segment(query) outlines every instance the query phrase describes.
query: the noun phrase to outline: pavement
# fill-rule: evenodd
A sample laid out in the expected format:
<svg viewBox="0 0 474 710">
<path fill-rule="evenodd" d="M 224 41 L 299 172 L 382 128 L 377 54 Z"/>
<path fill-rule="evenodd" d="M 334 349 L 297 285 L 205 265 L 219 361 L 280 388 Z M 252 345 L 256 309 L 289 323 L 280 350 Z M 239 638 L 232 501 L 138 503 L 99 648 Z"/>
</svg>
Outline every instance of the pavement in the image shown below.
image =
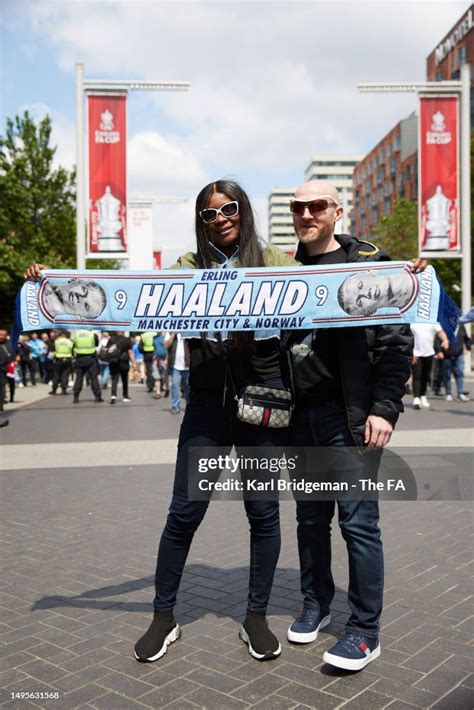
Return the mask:
<svg viewBox="0 0 474 710">
<path fill-rule="evenodd" d="M 382 656 L 359 673 L 342 672 L 322 663 L 322 655 L 343 629 L 346 618 L 347 555 L 339 532 L 335 528 L 333 562 L 337 591 L 332 610 L 333 620 L 314 644 L 299 647 L 286 642 L 286 629 L 301 607 L 293 502 L 282 501 L 283 545 L 269 611 L 270 625 L 282 642 L 281 657 L 262 664 L 252 659 L 237 633 L 244 614 L 248 579 L 248 525 L 240 502 L 214 502 L 195 537 L 181 587 L 176 613 L 184 633 L 157 664 L 138 664 L 133 658 L 133 645 L 150 623 L 156 549 L 171 495 L 176 440 L 181 417 L 168 414 L 169 400 L 152 400 L 142 386 L 131 386 L 132 403 L 96 404 L 88 391 L 75 406 L 70 396 L 48 397 L 46 385 L 17 389 L 18 404 L 5 406 L 11 425 L 0 430 L 3 575 L 0 581 L 1 708 L 43 708 L 115 710 L 141 708 L 196 708 L 282 710 L 309 708 L 391 709 L 428 708 L 463 710 L 474 707 L 474 644 L 472 590 L 472 501 L 383 501 L 381 517 L 386 560 L 385 606 L 382 621 Z M 394 442 L 400 446 L 466 446 L 472 436 L 473 403 L 449 403 L 433 397 L 431 410 L 413 411 L 409 407 L 397 426 Z M 474 394 L 472 377 L 466 387 Z"/>
</svg>

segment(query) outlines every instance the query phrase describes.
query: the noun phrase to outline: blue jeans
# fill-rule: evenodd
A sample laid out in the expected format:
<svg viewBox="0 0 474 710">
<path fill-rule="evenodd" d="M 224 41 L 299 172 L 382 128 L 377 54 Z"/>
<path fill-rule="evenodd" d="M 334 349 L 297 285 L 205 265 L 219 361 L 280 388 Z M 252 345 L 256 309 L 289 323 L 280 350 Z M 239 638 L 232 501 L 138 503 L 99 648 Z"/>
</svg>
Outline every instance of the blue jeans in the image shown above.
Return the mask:
<svg viewBox="0 0 474 710">
<path fill-rule="evenodd" d="M 99 362 L 101 381 L 102 386 L 105 387 L 109 384 L 108 383 L 110 376 L 110 370 L 109 365 L 108 363 L 99 361 Z"/>
<path fill-rule="evenodd" d="M 171 372 L 171 407 L 173 411 L 180 411 L 181 395 L 181 384 L 183 385 L 186 402 L 189 398 L 189 370 L 181 370 L 173 368 Z"/>
<path fill-rule="evenodd" d="M 281 430 L 264 429 L 240 422 L 235 416 L 235 403 L 229 395 L 223 408 L 221 391 L 214 396 L 208 393 L 192 393 L 184 415 L 179 437 L 173 494 L 168 516 L 159 546 L 155 580 L 155 590 L 154 609 L 158 611 L 174 608 L 183 571 L 194 534 L 204 517 L 210 501 L 188 500 L 188 447 L 203 446 L 214 446 L 227 447 L 229 452 L 232 446 L 265 446 L 280 445 Z M 250 562 L 248 610 L 258 612 L 266 612 L 280 550 L 279 502 L 275 501 L 243 501 L 250 526 Z M 210 479 L 213 474 L 207 473 L 206 477 Z M 240 546 L 241 542 L 236 540 L 234 544 Z M 230 505 L 222 501 L 219 505 Z M 216 470 L 215 479 L 220 474 Z"/>
<path fill-rule="evenodd" d="M 464 355 L 462 354 L 454 358 L 446 357 L 443 361 L 443 376 L 446 395 L 451 395 L 451 375 L 453 374 L 455 379 L 458 398 L 464 391 Z"/>
<path fill-rule="evenodd" d="M 351 612 L 346 628 L 374 637 L 378 635 L 383 599 L 383 551 L 380 530 L 378 526 L 379 516 L 378 502 L 371 500 L 361 501 L 340 500 L 336 501 L 297 501 L 297 533 L 301 575 L 301 588 L 305 607 L 318 609 L 327 614 L 335 592 L 335 586 L 331 570 L 331 523 L 337 501 L 340 529 L 347 546 L 349 565 L 349 578 L 348 601 Z M 295 411 L 291 427 L 291 443 L 296 446 L 350 447 L 342 455 L 350 457 L 352 476 L 360 471 L 360 477 L 364 478 L 365 459 L 356 449 L 347 424 L 344 403 L 333 402 L 310 408 L 304 408 Z"/>
</svg>

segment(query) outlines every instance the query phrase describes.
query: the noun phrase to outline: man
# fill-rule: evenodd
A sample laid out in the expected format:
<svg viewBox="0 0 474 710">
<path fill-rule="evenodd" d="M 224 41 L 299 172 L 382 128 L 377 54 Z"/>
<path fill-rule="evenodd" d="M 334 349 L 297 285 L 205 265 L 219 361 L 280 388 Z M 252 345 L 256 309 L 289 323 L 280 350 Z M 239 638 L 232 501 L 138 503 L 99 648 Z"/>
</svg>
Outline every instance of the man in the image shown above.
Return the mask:
<svg viewBox="0 0 474 710">
<path fill-rule="evenodd" d="M 15 355 L 13 352 L 8 336 L 8 331 L 2 328 L 0 331 L 0 412 L 4 412 L 4 407 L 6 395 L 6 387 L 8 380 L 8 370 L 11 363 L 15 361 Z M 7 418 L 0 416 L 0 427 L 7 426 L 9 422 Z"/>
<path fill-rule="evenodd" d="M 33 332 L 30 336 L 29 344 L 31 349 L 31 353 L 33 360 L 34 365 L 37 366 L 38 372 L 41 380 L 44 380 L 45 373 L 45 369 L 44 364 L 46 357 L 47 348 L 43 340 L 39 338 L 37 332 Z"/>
<path fill-rule="evenodd" d="M 183 387 L 185 400 L 188 401 L 189 391 L 189 368 L 190 356 L 188 343 L 180 334 L 167 332 L 164 337 L 164 346 L 168 351 L 168 367 L 171 380 L 171 414 L 176 415 L 180 413 L 181 390 L 181 386 Z"/>
<path fill-rule="evenodd" d="M 71 339 L 68 331 L 60 331 L 54 342 L 54 354 L 53 371 L 52 390 L 48 393 L 55 396 L 59 385 L 63 394 L 66 394 L 69 380 L 69 376 L 71 372 L 72 358 L 74 345 Z"/>
<path fill-rule="evenodd" d="M 372 450 L 387 445 L 399 414 L 403 409 L 401 400 L 408 377 L 413 341 L 408 325 L 340 328 L 295 333 L 289 340 L 290 352 L 295 348 L 294 373 L 297 403 L 291 428 L 292 445 L 304 446 L 352 447 L 354 465 L 364 471 L 364 457 L 358 454 L 358 449 Z M 347 545 L 349 561 L 349 582 L 348 599 L 351 612 L 344 637 L 324 654 L 323 661 L 348 670 L 359 670 L 380 655 L 378 636 L 383 594 L 383 553 L 378 521 L 378 501 L 337 500 L 339 525 Z M 330 528 L 336 501 L 297 501 L 298 540 L 304 608 L 302 614 L 289 628 L 288 637 L 293 642 L 306 643 L 316 639 L 319 629 L 330 623 L 330 606 L 335 590 L 331 569 Z M 340 264 L 367 261 L 385 261 L 389 258 L 376 246 L 347 235 L 334 235 L 334 227 L 344 213 L 337 190 L 328 181 L 310 181 L 298 188 L 291 206 L 295 230 L 300 243 L 295 257 L 306 265 Z"/>
<path fill-rule="evenodd" d="M 397 307 L 402 313 L 413 302 L 417 292 L 417 283 L 415 277 L 408 271 L 397 274 L 387 275 L 374 270 L 356 274 L 345 279 L 338 290 L 338 301 L 341 308 L 351 315 L 369 316 L 375 313 L 379 308 Z"/>
<path fill-rule="evenodd" d="M 78 278 L 74 278 L 63 284 L 54 284 L 47 282 L 42 293 L 39 298 L 39 304 L 42 311 L 47 318 L 53 322 L 60 320 L 56 316 L 69 315 L 75 316 L 80 320 L 88 320 L 96 318 L 104 311 L 106 304 L 106 295 L 101 286 L 94 281 Z"/>
<path fill-rule="evenodd" d="M 96 354 L 96 350 L 98 343 L 98 336 L 94 334 L 92 330 L 83 328 L 75 331 L 73 335 L 74 352 L 76 357 L 76 361 L 75 365 L 76 375 L 73 388 L 74 397 L 73 402 L 75 404 L 79 403 L 79 396 L 82 389 L 84 376 L 88 376 L 90 380 L 91 388 L 95 398 L 95 401 L 99 403 L 104 401 L 101 395 L 101 391 L 98 379 L 98 363 Z"/>
<path fill-rule="evenodd" d="M 153 366 L 154 356 L 154 340 L 157 335 L 157 332 L 147 331 L 140 335 L 139 351 L 143 354 L 146 376 L 146 386 L 148 392 L 152 392 L 154 388 Z"/>
</svg>

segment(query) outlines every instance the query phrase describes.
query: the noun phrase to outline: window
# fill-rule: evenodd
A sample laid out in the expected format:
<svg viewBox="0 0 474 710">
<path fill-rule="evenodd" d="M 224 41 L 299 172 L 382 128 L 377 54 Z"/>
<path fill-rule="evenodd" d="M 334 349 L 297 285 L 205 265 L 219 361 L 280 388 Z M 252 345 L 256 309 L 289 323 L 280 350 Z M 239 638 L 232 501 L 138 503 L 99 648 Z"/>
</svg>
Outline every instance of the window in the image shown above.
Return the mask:
<svg viewBox="0 0 474 710">
<path fill-rule="evenodd" d="M 384 161 L 385 159 L 385 148 L 382 148 L 381 153 L 381 161 Z"/>
<path fill-rule="evenodd" d="M 460 66 L 467 62 L 467 54 L 466 47 L 464 46 L 460 46 L 457 51 L 458 57 L 458 65 Z"/>
<path fill-rule="evenodd" d="M 395 150 L 398 151 L 400 150 L 401 146 L 401 138 L 400 134 L 397 134 L 394 141 L 395 145 Z"/>
<path fill-rule="evenodd" d="M 390 141 L 387 146 L 387 150 L 388 156 L 391 156 L 392 154 L 392 144 Z"/>
<path fill-rule="evenodd" d="M 435 74 L 435 81 L 442 81 L 442 73 L 441 71 L 437 71 Z"/>
</svg>

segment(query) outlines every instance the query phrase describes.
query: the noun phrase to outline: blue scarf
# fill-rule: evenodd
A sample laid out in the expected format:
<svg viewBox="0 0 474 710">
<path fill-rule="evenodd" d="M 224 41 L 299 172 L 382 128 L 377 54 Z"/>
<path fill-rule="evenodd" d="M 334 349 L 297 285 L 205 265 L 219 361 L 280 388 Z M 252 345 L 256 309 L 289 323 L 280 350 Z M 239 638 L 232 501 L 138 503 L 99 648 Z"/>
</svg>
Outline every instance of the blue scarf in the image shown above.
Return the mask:
<svg viewBox="0 0 474 710">
<path fill-rule="evenodd" d="M 413 274 L 410 264 L 403 262 L 365 262 L 341 265 L 247 268 L 232 268 L 201 270 L 168 270 L 144 272 L 46 270 L 39 282 L 27 281 L 18 293 L 14 333 L 40 329 L 89 327 L 95 329 L 139 331 L 176 331 L 189 338 L 205 331 L 209 334 L 248 330 L 265 332 L 265 337 L 278 334 L 281 329 L 308 329 L 408 323 L 440 323 L 451 340 L 460 313 L 455 303 L 448 297 L 431 266 L 420 274 Z"/>
</svg>

